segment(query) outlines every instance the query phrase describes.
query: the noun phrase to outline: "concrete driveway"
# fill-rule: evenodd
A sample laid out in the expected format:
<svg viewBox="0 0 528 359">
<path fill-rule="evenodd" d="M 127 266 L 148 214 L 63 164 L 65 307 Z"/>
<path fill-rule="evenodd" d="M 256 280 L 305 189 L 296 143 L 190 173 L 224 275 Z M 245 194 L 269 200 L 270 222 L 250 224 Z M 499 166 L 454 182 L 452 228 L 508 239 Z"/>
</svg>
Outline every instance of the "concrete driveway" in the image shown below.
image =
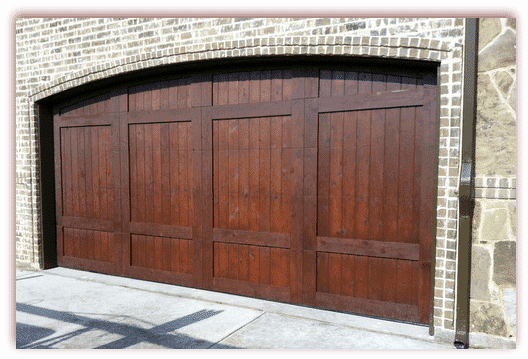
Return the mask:
<svg viewBox="0 0 528 359">
<path fill-rule="evenodd" d="M 428 334 L 428 327 L 363 317 L 323 310 L 209 291 L 61 268 L 36 272 L 16 270 L 16 348 L 23 349 L 157 349 L 387 349 L 454 349 L 453 345 L 435 342 Z"/>
</svg>

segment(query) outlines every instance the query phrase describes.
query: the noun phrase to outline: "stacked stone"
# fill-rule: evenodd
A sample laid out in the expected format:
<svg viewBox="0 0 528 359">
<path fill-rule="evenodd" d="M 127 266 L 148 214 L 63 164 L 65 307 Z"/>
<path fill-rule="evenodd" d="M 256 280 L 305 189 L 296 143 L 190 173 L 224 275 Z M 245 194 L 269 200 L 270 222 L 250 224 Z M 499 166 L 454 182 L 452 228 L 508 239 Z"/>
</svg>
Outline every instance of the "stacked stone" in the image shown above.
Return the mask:
<svg viewBox="0 0 528 359">
<path fill-rule="evenodd" d="M 480 20 L 476 139 L 476 202 L 473 229 L 470 324 L 470 329 L 473 334 L 470 338 L 476 345 L 489 346 L 491 338 L 478 335 L 480 333 L 501 337 L 516 337 L 516 154 L 516 116 L 516 19 L 489 18 Z"/>
</svg>

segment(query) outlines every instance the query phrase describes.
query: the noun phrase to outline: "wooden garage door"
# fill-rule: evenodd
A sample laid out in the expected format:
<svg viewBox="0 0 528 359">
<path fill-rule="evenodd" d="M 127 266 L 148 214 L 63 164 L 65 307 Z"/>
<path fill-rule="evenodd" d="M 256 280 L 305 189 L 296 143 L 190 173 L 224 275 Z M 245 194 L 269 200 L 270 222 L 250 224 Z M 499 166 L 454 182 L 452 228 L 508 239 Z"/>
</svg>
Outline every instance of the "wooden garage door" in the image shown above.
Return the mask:
<svg viewBox="0 0 528 359">
<path fill-rule="evenodd" d="M 437 144 L 435 117 L 435 79 L 428 72 L 384 70 L 379 68 L 331 69 L 313 68 L 278 68 L 193 75 L 186 77 L 139 83 L 54 109 L 56 166 L 58 245 L 60 265 L 264 298 L 424 323 L 428 322 L 429 315 L 435 163 Z"/>
</svg>

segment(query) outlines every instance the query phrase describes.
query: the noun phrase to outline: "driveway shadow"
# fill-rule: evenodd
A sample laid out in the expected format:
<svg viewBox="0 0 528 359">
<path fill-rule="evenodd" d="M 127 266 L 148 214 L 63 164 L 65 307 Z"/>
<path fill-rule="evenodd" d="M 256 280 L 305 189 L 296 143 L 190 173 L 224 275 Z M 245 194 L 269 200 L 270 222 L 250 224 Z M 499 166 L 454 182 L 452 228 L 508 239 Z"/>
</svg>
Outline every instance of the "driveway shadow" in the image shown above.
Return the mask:
<svg viewBox="0 0 528 359">
<path fill-rule="evenodd" d="M 19 349 L 34 342 L 42 339 L 55 333 L 55 331 L 51 329 L 20 323 L 16 323 L 16 348 Z"/>
<path fill-rule="evenodd" d="M 85 349 L 124 349 L 142 343 L 149 343 L 169 349 L 204 349 L 211 348 L 215 343 L 202 340 L 178 333 L 171 333 L 178 329 L 214 316 L 223 311 L 201 310 L 186 316 L 172 320 L 149 329 L 142 328 L 132 325 L 91 318 L 66 312 L 53 310 L 16 302 L 16 311 L 22 312 L 74 324 L 85 327 L 61 336 L 40 340 L 54 333 L 54 331 L 49 332 L 34 330 L 34 333 L 40 333 L 40 337 L 33 335 L 31 340 L 23 339 L 23 337 L 30 338 L 26 332 L 31 332 L 23 326 L 39 328 L 24 324 L 20 324 L 22 329 L 19 334 L 19 324 L 17 322 L 17 348 L 24 349 L 36 349 L 51 348 L 57 344 L 93 330 L 101 330 L 113 334 L 118 334 L 123 338 L 94 347 L 96 348 L 78 347 Z M 236 347 L 222 346 L 227 349 L 239 349 Z M 19 335 L 21 335 L 19 346 Z"/>
</svg>

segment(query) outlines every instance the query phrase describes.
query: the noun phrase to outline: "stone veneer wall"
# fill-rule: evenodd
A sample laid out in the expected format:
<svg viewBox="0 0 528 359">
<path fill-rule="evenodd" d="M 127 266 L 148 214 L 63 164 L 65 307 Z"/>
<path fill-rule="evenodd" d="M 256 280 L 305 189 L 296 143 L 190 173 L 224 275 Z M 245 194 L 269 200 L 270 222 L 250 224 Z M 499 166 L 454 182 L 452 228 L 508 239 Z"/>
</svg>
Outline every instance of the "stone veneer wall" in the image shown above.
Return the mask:
<svg viewBox="0 0 528 359">
<path fill-rule="evenodd" d="M 458 189 L 460 156 L 462 73 L 462 48 L 464 37 L 464 20 L 459 18 L 350 18 L 209 18 L 197 19 L 183 18 L 141 19 L 83 18 L 42 18 L 20 17 L 15 20 L 16 42 L 16 265 L 42 269 L 42 247 L 39 140 L 37 101 L 51 95 L 85 83 L 139 69 L 190 61 L 199 61 L 222 57 L 265 56 L 277 54 L 313 54 L 433 60 L 440 63 L 440 124 L 437 213 L 436 260 L 434 288 L 434 324 L 436 332 L 447 333 L 447 341 L 453 340 L 456 268 L 456 252 L 458 237 Z"/>
<path fill-rule="evenodd" d="M 516 165 L 517 128 L 516 91 L 517 86 L 516 69 L 516 19 L 496 18 L 480 19 L 477 104 L 476 143 L 476 176 L 475 180 L 476 200 L 475 214 L 473 219 L 471 297 L 470 308 L 470 341 L 476 346 L 489 346 L 490 338 L 480 335 L 484 334 L 515 339 L 516 333 Z"/>
</svg>

